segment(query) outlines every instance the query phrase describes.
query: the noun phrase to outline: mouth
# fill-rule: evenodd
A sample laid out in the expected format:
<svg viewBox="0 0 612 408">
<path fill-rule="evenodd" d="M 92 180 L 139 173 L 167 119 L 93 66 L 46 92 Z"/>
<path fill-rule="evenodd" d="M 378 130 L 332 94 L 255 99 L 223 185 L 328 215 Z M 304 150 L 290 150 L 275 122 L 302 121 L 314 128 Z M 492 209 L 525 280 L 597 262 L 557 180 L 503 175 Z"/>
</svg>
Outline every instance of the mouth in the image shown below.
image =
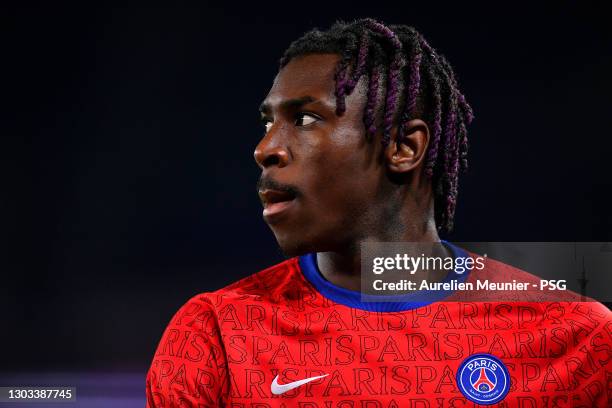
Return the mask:
<svg viewBox="0 0 612 408">
<path fill-rule="evenodd" d="M 259 190 L 259 196 L 263 205 L 263 217 L 270 221 L 270 217 L 276 216 L 286 211 L 294 202 L 296 198 L 295 194 L 289 191 L 285 191 L 270 189 L 265 189 L 263 190 Z"/>
</svg>

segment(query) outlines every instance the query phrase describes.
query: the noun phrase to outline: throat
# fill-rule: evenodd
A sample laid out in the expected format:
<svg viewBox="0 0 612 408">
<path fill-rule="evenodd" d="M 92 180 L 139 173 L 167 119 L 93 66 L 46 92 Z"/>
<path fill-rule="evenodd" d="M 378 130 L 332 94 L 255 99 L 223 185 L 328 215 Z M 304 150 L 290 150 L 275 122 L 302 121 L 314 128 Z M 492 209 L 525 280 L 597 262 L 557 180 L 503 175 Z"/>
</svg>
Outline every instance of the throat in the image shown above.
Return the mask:
<svg viewBox="0 0 612 408">
<path fill-rule="evenodd" d="M 320 252 L 316 254 L 316 260 L 318 268 L 322 276 L 329 282 L 336 286 L 353 291 L 361 292 L 362 288 L 362 284 L 361 245 L 359 244 L 351 246 L 351 249 L 341 252 L 334 251 L 326 252 Z M 385 242 L 441 242 L 434 228 L 432 234 L 421 235 L 419 239 L 387 240 L 376 239 L 378 240 L 368 239 L 362 241 Z M 446 277 L 446 273 L 440 273 L 440 271 L 431 271 L 417 275 L 421 279 L 426 279 L 431 282 L 441 281 Z M 445 248 L 441 248 L 442 252 L 434 255 L 445 257 L 451 255 L 449 250 Z"/>
</svg>

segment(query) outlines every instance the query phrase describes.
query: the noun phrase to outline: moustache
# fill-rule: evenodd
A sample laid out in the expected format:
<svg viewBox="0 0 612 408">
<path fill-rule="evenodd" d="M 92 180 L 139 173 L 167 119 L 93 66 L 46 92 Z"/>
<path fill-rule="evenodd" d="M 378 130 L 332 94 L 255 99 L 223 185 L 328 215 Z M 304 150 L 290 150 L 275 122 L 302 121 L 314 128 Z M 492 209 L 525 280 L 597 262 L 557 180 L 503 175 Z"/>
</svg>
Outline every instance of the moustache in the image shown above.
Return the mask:
<svg viewBox="0 0 612 408">
<path fill-rule="evenodd" d="M 300 194 L 299 190 L 295 186 L 288 184 L 281 183 L 269 177 L 261 176 L 257 183 L 256 190 L 258 193 L 263 190 L 274 190 L 284 192 L 291 194 L 296 197 Z"/>
</svg>

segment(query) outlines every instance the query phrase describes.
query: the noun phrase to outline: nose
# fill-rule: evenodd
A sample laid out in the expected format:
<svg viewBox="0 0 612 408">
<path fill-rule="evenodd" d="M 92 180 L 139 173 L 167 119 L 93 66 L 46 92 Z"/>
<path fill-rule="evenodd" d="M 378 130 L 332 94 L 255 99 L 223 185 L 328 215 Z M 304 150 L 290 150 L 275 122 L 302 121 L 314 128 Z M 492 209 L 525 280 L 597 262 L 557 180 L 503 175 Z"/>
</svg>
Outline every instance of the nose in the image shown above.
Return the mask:
<svg viewBox="0 0 612 408">
<path fill-rule="evenodd" d="M 285 167 L 289 162 L 289 153 L 287 147 L 279 144 L 277 139 L 275 141 L 271 134 L 273 132 L 269 132 L 260 142 L 257 146 L 254 152 L 254 158 L 257 164 L 262 170 L 272 166 Z"/>
</svg>

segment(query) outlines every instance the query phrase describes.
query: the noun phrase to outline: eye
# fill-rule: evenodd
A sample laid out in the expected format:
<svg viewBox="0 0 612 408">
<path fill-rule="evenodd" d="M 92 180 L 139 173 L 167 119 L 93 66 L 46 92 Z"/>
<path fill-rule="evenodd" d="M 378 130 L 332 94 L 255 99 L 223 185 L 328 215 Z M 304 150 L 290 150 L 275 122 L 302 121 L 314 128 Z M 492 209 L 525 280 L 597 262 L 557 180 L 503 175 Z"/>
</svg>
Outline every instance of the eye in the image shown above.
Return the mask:
<svg viewBox="0 0 612 408">
<path fill-rule="evenodd" d="M 298 113 L 296 116 L 296 123 L 295 121 L 296 126 L 306 126 L 311 124 L 319 120 L 319 118 L 312 114 L 306 113 Z"/>
<path fill-rule="evenodd" d="M 273 124 L 273 122 L 268 118 L 262 118 L 261 121 L 264 127 L 265 127 L 265 131 L 268 132 L 272 126 Z"/>
</svg>

